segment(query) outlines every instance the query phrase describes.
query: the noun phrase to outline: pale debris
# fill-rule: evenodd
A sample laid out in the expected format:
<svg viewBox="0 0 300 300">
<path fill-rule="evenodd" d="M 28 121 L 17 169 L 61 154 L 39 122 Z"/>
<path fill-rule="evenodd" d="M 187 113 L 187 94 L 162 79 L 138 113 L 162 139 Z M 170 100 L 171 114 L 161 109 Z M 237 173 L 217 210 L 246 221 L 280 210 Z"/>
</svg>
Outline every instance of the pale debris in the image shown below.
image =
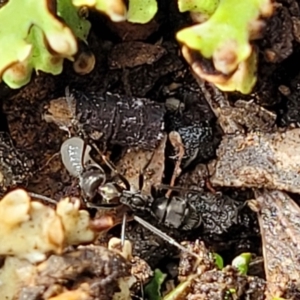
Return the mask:
<svg viewBox="0 0 300 300">
<path fill-rule="evenodd" d="M 258 217 L 262 238 L 265 271 L 267 282 L 266 299 L 271 300 L 277 297 L 281 297 L 289 299 L 296 299 L 299 292 L 300 274 L 299 258 L 300 242 L 300 209 L 296 202 L 284 192 L 274 190 L 274 191 L 265 190 L 261 191 L 255 190 L 255 199 L 249 202 L 250 207 L 258 213 Z"/>
<path fill-rule="evenodd" d="M 0 203 L 0 236 L 1 240 L 0 249 L 0 255 L 13 255 L 18 257 L 27 259 L 31 262 L 35 263 L 44 260 L 48 252 L 61 253 L 65 246 L 91 242 L 95 239 L 96 233 L 89 228 L 90 220 L 89 216 L 87 212 L 79 209 L 79 200 L 75 199 L 73 204 L 68 197 L 58 202 L 56 211 L 52 208 L 35 201 L 31 201 L 29 196 L 23 189 L 18 189 L 7 194 Z"/>
<path fill-rule="evenodd" d="M 138 150 L 130 149 L 122 158 L 116 165 L 117 169 L 128 181 L 131 185 L 133 190 L 139 190 L 139 177 L 141 173 L 144 177 L 144 183 L 143 190 L 146 194 L 151 192 L 151 187 L 161 184 L 164 172 L 165 156 L 164 154 L 167 138 L 166 134 L 157 148 L 153 151 L 148 151 L 140 149 Z"/>
<path fill-rule="evenodd" d="M 79 246 L 77 249 L 64 252 L 62 255 L 52 255 L 44 261 L 35 265 L 25 260 L 14 257 L 10 257 L 6 258 L 5 264 L 0 270 L 0 300 L 34 300 L 38 299 L 67 300 L 89 300 L 104 299 L 131 300 L 130 287 L 134 279 L 130 272 L 130 263 L 117 253 L 101 246 L 87 245 L 89 246 Z"/>
<path fill-rule="evenodd" d="M 144 284 L 149 280 L 149 278 L 153 276 L 153 272 L 147 262 L 139 257 L 132 257 L 132 246 L 131 241 L 125 240 L 122 247 L 122 241 L 118 238 L 114 237 L 109 240 L 108 245 L 108 249 L 117 253 L 124 257 L 126 260 L 131 262 L 131 276 L 124 278 L 120 278 L 119 281 L 120 292 L 114 294 L 113 300 L 120 300 L 131 299 L 131 296 L 129 292 L 128 287 L 134 289 L 135 285 Z"/>
<path fill-rule="evenodd" d="M 169 133 L 169 140 L 176 152 L 176 153 L 175 157 L 176 161 L 174 169 L 170 183 L 170 187 L 174 187 L 176 179 L 179 177 L 182 171 L 180 167 L 182 163 L 182 160 L 185 154 L 185 148 L 182 141 L 181 137 L 179 133 L 175 131 L 173 131 Z M 171 193 L 172 193 L 172 189 L 169 189 L 166 194 L 166 197 L 170 197 Z"/>
<path fill-rule="evenodd" d="M 60 127 L 61 128 L 69 128 L 72 123 L 73 117 L 74 117 L 73 112 L 75 109 L 74 103 L 71 103 L 72 108 L 70 106 L 66 100 L 66 97 L 62 97 L 55 99 L 51 100 L 47 106 L 44 108 L 47 109 L 47 113 L 46 113 L 42 115 L 42 119 L 46 121 L 48 123 L 53 123 Z"/>
<path fill-rule="evenodd" d="M 300 129 L 297 128 L 283 133 L 277 132 L 272 134 L 257 132 L 246 135 L 242 134 L 236 135 L 228 135 L 224 137 L 217 151 L 217 158 L 215 167 L 211 163 L 211 167 L 216 169 L 209 172 L 213 176 L 209 179 L 214 186 L 241 187 L 248 187 L 276 189 L 283 190 L 295 193 L 300 193 L 300 176 L 299 172 L 300 166 L 300 159 L 299 155 L 300 151 Z"/>
<path fill-rule="evenodd" d="M 14 296 L 20 285 L 21 281 L 26 282 L 29 276 L 30 278 L 33 272 L 34 274 L 34 267 L 31 263 L 26 260 L 13 257 L 7 257 L 4 264 L 0 270 L 0 290 L 1 288 L 0 300 L 11 300 Z M 22 281 L 20 275 L 20 274 L 22 274 Z"/>
<path fill-rule="evenodd" d="M 89 243 L 93 241 L 96 236 L 96 232 L 90 228 L 90 218 L 89 213 L 85 210 L 80 210 L 80 202 L 77 198 L 72 204 L 69 199 L 70 198 L 65 198 L 60 201 L 57 206 L 56 211 L 57 214 L 60 218 L 64 228 L 65 232 L 65 243 L 68 245 L 77 245 L 83 243 Z"/>
<path fill-rule="evenodd" d="M 85 289 L 87 284 L 82 284 L 78 289 L 70 291 L 66 291 L 61 294 L 60 295 L 49 298 L 48 300 L 88 300 L 92 299 L 91 297 Z"/>
</svg>

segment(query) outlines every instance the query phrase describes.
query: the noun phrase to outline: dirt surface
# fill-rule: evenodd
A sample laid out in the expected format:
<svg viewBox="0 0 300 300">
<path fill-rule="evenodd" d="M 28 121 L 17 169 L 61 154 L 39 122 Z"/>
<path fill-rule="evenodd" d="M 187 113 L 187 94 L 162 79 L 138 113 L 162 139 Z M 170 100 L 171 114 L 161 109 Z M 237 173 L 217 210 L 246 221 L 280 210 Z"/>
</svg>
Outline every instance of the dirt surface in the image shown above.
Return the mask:
<svg viewBox="0 0 300 300">
<path fill-rule="evenodd" d="M 82 206 L 95 216 L 96 206 L 107 205 L 107 199 L 121 200 L 129 219 L 124 236 L 132 242 L 134 256 L 147 262 L 153 270 L 158 266 L 173 279 L 179 274 L 170 272 L 169 264 L 178 263 L 179 249 L 171 245 L 156 234 L 132 220 L 137 215 L 179 242 L 203 240 L 207 248 L 222 255 L 226 264 L 241 252 L 249 252 L 258 257 L 266 254 L 264 263 L 266 275 L 251 278 L 241 275 L 230 266 L 222 271 L 210 268 L 194 280 L 187 299 L 224 299 L 231 287 L 239 285 L 238 297 L 225 299 L 262 299 L 260 290 L 266 291 L 267 299 L 273 295 L 299 299 L 299 267 L 291 274 L 289 266 L 299 262 L 295 254 L 287 263 L 287 256 L 271 257 L 279 246 L 285 254 L 286 236 L 281 235 L 284 229 L 294 233 L 287 236 L 295 245 L 294 253 L 300 247 L 297 217 L 288 210 L 282 211 L 283 191 L 299 193 L 299 174 L 297 156 L 299 145 L 300 104 L 299 73 L 300 11 L 297 1 L 283 0 L 275 4 L 276 10 L 266 27 L 261 39 L 255 44 L 259 49 L 258 83 L 250 95 L 221 92 L 210 84 L 195 79 L 181 55 L 178 43 L 174 39 L 175 31 L 191 22 L 187 15 L 177 13 L 175 5 L 162 1 L 160 15 L 141 32 L 139 26 L 120 27 L 95 14 L 91 15 L 92 24 L 105 28 L 104 32 L 93 31 L 89 37 L 89 50 L 95 55 L 96 63 L 93 71 L 85 75 L 77 75 L 71 62 L 65 62 L 63 74 L 56 76 L 40 73 L 34 76 L 29 84 L 20 90 L 12 91 L 3 86 L 0 90 L 3 116 L 0 144 L 0 190 L 2 195 L 17 186 L 56 200 L 67 195 L 82 197 Z M 83 178 L 70 175 L 61 160 L 60 147 L 70 136 L 79 136 L 92 146 L 90 157 L 106 171 L 105 179 L 112 184 L 101 189 L 91 184 L 99 183 L 100 169 L 92 165 L 88 183 L 97 195 L 88 206 L 78 185 Z M 120 235 L 120 225 L 116 226 L 96 243 L 107 245 L 109 238 Z M 261 204 L 254 211 L 249 208 L 248 201 L 255 199 Z M 104 162 L 108 158 L 122 176 L 111 171 L 111 166 Z M 83 276 L 84 270 L 74 270 L 73 277 Z M 92 269 L 92 279 L 103 275 Z M 296 202 L 290 202 L 296 212 L 300 211 Z M 124 34 L 125 28 L 132 31 L 131 38 Z M 131 191 L 123 192 L 125 185 L 131 185 Z M 113 293 L 109 289 L 105 295 L 109 299 Z M 115 285 L 121 273 L 112 278 Z M 275 279 L 280 272 L 283 283 Z M 64 263 L 68 263 L 68 254 L 64 254 Z M 270 212 L 279 217 L 272 219 Z M 260 192 L 260 188 L 273 190 Z M 285 214 L 285 219 L 280 218 L 279 214 Z"/>
</svg>

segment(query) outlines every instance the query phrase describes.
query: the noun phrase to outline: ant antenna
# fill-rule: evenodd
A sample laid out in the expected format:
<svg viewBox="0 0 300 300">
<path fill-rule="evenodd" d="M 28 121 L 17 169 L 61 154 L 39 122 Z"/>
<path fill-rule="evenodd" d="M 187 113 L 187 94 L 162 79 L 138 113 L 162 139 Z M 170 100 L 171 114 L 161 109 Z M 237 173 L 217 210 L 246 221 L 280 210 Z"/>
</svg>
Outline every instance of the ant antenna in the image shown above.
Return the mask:
<svg viewBox="0 0 300 300">
<path fill-rule="evenodd" d="M 144 184 L 144 175 L 141 171 L 140 169 L 139 173 L 138 184 L 140 192 L 143 188 Z"/>
<path fill-rule="evenodd" d="M 164 240 L 170 244 L 176 247 L 181 250 L 181 251 L 186 252 L 197 259 L 199 259 L 199 257 L 197 255 L 181 245 L 172 238 L 166 234 L 138 216 L 134 215 L 133 218 L 133 219 L 139 223 L 147 229 L 151 231 Z"/>
<path fill-rule="evenodd" d="M 106 157 L 100 150 L 94 142 L 91 143 L 91 144 L 95 149 L 101 157 L 102 159 L 105 163 L 110 169 L 113 173 L 117 174 L 119 173 L 116 168 L 110 160 L 106 158 Z"/>
<path fill-rule="evenodd" d="M 124 184 L 126 188 L 126 189 L 130 190 L 130 185 L 128 181 L 117 169 L 111 161 L 107 158 L 106 157 L 102 152 L 93 141 L 91 144 L 93 147 L 98 153 L 101 157 L 102 159 L 109 168 L 113 173 L 115 175 L 119 177 Z"/>
<path fill-rule="evenodd" d="M 142 281 L 141 288 L 141 298 L 144 300 L 145 299 L 144 288 L 144 284 Z"/>
<path fill-rule="evenodd" d="M 41 171 L 47 167 L 53 159 L 54 159 L 60 155 L 60 152 L 58 152 L 54 153 L 49 159 L 47 159 L 46 163 L 39 168 L 38 169 L 37 171 Z"/>
</svg>

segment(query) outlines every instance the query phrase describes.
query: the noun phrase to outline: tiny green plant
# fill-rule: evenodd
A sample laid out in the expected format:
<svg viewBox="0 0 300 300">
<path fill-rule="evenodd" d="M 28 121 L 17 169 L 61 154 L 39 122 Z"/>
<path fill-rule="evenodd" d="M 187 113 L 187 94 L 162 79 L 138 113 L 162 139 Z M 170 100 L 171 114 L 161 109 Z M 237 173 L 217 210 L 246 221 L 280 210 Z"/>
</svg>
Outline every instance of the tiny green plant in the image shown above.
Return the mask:
<svg viewBox="0 0 300 300">
<path fill-rule="evenodd" d="M 247 275 L 248 270 L 250 261 L 251 261 L 252 256 L 251 253 L 243 253 L 233 259 L 232 264 L 235 268 L 237 268 L 242 275 Z"/>
<path fill-rule="evenodd" d="M 161 287 L 166 278 L 166 274 L 162 273 L 159 269 L 156 269 L 154 272 L 154 276 L 150 282 L 146 285 L 145 289 L 145 293 L 147 297 L 147 299 L 152 300 L 160 300 L 162 299 L 161 292 Z"/>
<path fill-rule="evenodd" d="M 224 266 L 224 263 L 223 259 L 220 255 L 216 253 L 212 253 L 211 256 L 212 254 L 216 267 L 221 270 L 222 270 Z"/>
</svg>

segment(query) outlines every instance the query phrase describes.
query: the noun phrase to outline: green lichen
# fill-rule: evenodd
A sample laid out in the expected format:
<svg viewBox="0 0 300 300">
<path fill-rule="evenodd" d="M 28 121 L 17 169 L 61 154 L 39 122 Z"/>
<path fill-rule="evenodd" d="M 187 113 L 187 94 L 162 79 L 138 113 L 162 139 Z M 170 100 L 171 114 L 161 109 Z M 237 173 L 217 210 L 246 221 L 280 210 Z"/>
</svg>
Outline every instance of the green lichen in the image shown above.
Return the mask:
<svg viewBox="0 0 300 300">
<path fill-rule="evenodd" d="M 33 25 L 30 30 L 29 34 L 26 40 L 29 44 L 33 45 L 32 51 L 30 56 L 25 60 L 21 62 L 16 64 L 4 72 L 3 77 L 3 81 L 7 83 L 11 88 L 18 88 L 25 85 L 30 81 L 32 72 L 35 68 L 36 72 L 41 71 L 55 75 L 60 74 L 62 71 L 63 58 L 59 56 L 56 56 L 49 52 L 49 51 L 45 45 L 44 39 L 44 35 L 41 29 L 37 26 Z"/>
<path fill-rule="evenodd" d="M 116 22 L 125 21 L 126 19 L 126 12 L 127 12 L 125 3 L 121 0 L 72 0 L 73 5 L 78 6 L 84 6 L 93 7 L 97 10 L 102 12 L 109 16 L 112 21 Z"/>
<path fill-rule="evenodd" d="M 180 12 L 185 12 L 187 11 L 200 13 L 211 16 L 210 15 L 216 10 L 220 1 L 218 0 L 201 0 L 203 1 L 195 0 L 178 0 L 178 7 Z"/>
<path fill-rule="evenodd" d="M 59 74 L 62 70 L 63 59 L 66 58 L 72 60 L 77 51 L 77 43 L 75 33 L 80 38 L 85 40 L 89 27 L 85 20 L 81 19 L 75 12 L 76 8 L 73 7 L 70 0 L 58 0 L 58 6 L 59 10 L 58 13 L 62 18 L 66 17 L 71 28 L 61 21 L 53 14 L 49 10 L 46 0 L 11 0 L 0 9 L 0 17 L 1 21 L 0 36 L 1 51 L 0 60 L 0 74 L 5 83 L 12 88 L 18 88 L 29 82 L 33 70 L 46 72 L 54 74 Z M 72 16 L 72 21 L 68 18 Z"/>
<path fill-rule="evenodd" d="M 215 67 L 219 71 L 225 74 L 229 74 L 235 70 L 239 63 L 247 59 L 251 53 L 251 46 L 249 42 L 250 38 L 250 30 L 249 25 L 258 18 L 262 7 L 266 5 L 269 0 L 246 0 L 242 1 L 232 0 L 222 0 L 216 10 L 209 20 L 201 24 L 186 28 L 177 33 L 177 39 L 192 49 L 197 50 L 206 58 L 213 58 Z"/>
<path fill-rule="evenodd" d="M 91 23 L 83 18 L 80 18 L 79 13 L 79 8 L 75 7 L 72 3 L 72 0 L 57 0 L 57 12 L 58 16 L 62 17 L 64 21 L 72 30 L 76 37 L 85 42 L 87 42 L 87 37 L 91 27 Z"/>
<path fill-rule="evenodd" d="M 125 1 L 119 0 L 71 0 L 75 6 L 86 6 L 93 7 L 109 16 L 111 20 L 115 22 L 128 21 L 132 23 L 137 23 L 144 24 L 149 22 L 154 17 L 158 9 L 157 0 L 129 0 L 128 5 L 128 11 L 126 7 Z"/>
<path fill-rule="evenodd" d="M 135 23 L 139 23 L 144 24 L 149 22 L 155 15 L 157 13 L 158 7 L 156 0 L 129 0 L 129 6 L 127 14 L 127 20 L 130 22 Z"/>
<path fill-rule="evenodd" d="M 207 59 L 211 59 L 215 68 L 224 78 L 223 82 L 212 79 L 208 81 L 218 83 L 222 90 L 240 90 L 239 85 L 232 87 L 236 85 L 231 79 L 231 88 L 227 88 L 228 79 L 236 72 L 240 64 L 249 60 L 254 51 L 250 42 L 252 38 L 259 29 L 259 16 L 270 16 L 272 12 L 272 5 L 270 0 L 246 0 L 242 1 L 236 0 L 220 0 L 220 3 L 208 20 L 202 23 L 183 29 L 177 33 L 177 39 L 188 48 L 198 52 L 201 56 Z M 209 8 L 215 8 L 215 0 L 206 0 L 205 5 Z M 257 78 L 247 78 L 248 84 L 252 82 L 251 90 Z M 202 0 L 192 1 L 201 7 Z M 254 61 L 252 56 L 250 63 Z M 245 90 L 249 91 L 249 87 Z"/>
</svg>

